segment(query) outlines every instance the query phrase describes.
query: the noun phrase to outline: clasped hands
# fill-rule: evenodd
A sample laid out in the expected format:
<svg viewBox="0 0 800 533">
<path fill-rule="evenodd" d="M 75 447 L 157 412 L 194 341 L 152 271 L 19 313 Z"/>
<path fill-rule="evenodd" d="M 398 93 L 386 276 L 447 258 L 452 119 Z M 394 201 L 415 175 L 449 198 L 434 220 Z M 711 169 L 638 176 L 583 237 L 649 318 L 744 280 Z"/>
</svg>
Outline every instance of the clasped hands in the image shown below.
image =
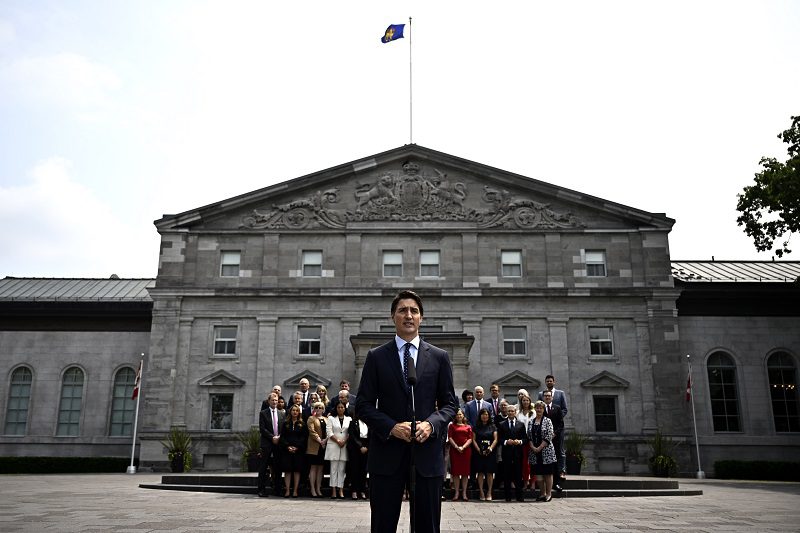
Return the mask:
<svg viewBox="0 0 800 533">
<path fill-rule="evenodd" d="M 411 426 L 411 422 L 397 422 L 391 431 L 390 434 L 395 437 L 406 442 L 412 442 Z M 416 442 L 423 443 L 428 439 L 432 433 L 432 425 L 427 421 L 418 421 L 416 424 L 416 433 L 413 437 Z"/>
</svg>

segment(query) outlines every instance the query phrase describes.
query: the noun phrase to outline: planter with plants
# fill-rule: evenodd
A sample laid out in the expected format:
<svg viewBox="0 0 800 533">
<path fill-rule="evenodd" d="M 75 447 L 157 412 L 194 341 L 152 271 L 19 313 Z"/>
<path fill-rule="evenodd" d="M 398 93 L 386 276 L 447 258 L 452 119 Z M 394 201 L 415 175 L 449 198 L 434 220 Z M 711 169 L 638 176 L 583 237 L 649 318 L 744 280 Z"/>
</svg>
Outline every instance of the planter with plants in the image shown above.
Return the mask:
<svg viewBox="0 0 800 533">
<path fill-rule="evenodd" d="M 190 435 L 184 430 L 179 428 L 173 427 L 168 435 L 166 440 L 160 442 L 167 450 L 172 473 L 181 473 L 191 471 L 192 459 L 191 449 L 192 447 L 192 441 Z"/>
<path fill-rule="evenodd" d="M 658 430 L 653 437 L 648 443 L 652 451 L 652 455 L 648 460 L 648 465 L 652 474 L 659 477 L 669 477 L 674 476 L 677 472 L 677 463 L 673 457 L 673 453 L 676 443 L 669 437 L 664 435 Z"/>
<path fill-rule="evenodd" d="M 583 451 L 587 438 L 586 436 L 576 431 L 568 433 L 565 440 L 566 468 L 567 474 L 574 475 L 579 475 L 585 462 L 585 458 Z"/>
<path fill-rule="evenodd" d="M 237 433 L 237 439 L 243 446 L 243 448 L 240 467 L 242 471 L 255 472 L 259 470 L 261 460 L 260 433 L 258 427 L 251 427 L 249 431 L 245 433 Z"/>
</svg>

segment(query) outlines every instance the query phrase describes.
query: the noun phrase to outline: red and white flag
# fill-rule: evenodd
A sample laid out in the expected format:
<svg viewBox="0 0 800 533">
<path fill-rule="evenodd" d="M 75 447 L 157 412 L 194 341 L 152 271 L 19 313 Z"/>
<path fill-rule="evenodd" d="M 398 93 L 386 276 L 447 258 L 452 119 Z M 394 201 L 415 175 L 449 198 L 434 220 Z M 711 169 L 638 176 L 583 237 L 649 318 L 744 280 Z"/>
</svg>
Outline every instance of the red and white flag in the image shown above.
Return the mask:
<svg viewBox="0 0 800 533">
<path fill-rule="evenodd" d="M 138 397 L 141 382 L 141 378 L 143 366 L 143 359 L 142 359 L 139 366 L 136 374 L 134 387 L 132 395 L 132 400 L 134 400 Z"/>
<path fill-rule="evenodd" d="M 686 396 L 686 400 L 687 402 L 691 401 L 692 386 L 691 373 L 691 367 L 689 367 L 688 375 L 687 379 Z"/>
</svg>

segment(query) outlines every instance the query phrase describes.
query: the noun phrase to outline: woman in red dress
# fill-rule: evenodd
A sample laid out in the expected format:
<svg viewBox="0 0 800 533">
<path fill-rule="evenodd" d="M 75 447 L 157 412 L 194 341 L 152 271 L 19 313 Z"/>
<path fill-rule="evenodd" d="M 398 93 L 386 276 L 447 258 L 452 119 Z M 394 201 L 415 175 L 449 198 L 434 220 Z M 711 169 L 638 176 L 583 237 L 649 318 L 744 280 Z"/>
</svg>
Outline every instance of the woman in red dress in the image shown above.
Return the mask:
<svg viewBox="0 0 800 533">
<path fill-rule="evenodd" d="M 459 492 L 461 491 L 463 500 L 468 501 L 467 485 L 470 473 L 471 453 L 471 446 L 473 439 L 473 430 L 467 423 L 463 412 L 459 409 L 456 413 L 453 423 L 448 427 L 448 441 L 450 445 L 450 454 L 451 476 L 454 480 L 454 486 L 455 490 L 453 501 L 458 500 Z"/>
</svg>

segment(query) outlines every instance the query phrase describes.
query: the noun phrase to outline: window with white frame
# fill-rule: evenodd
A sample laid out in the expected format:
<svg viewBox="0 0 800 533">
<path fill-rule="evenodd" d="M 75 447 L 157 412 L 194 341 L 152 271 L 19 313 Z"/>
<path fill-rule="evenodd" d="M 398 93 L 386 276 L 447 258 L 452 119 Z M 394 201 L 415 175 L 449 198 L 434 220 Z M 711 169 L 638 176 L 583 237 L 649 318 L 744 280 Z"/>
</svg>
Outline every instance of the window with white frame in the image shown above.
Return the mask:
<svg viewBox="0 0 800 533">
<path fill-rule="evenodd" d="M 238 277 L 240 269 L 241 255 L 241 251 L 221 251 L 220 274 L 223 277 Z"/>
<path fill-rule="evenodd" d="M 133 391 L 135 384 L 136 372 L 131 368 L 127 367 L 119 370 L 116 374 L 114 381 L 112 396 L 112 406 L 109 436 L 128 436 L 132 435 L 132 429 L 134 418 L 135 400 L 132 399 Z"/>
<path fill-rule="evenodd" d="M 318 250 L 308 250 L 302 252 L 302 276 L 307 277 L 320 277 L 322 274 L 322 251 Z"/>
<path fill-rule="evenodd" d="M 501 253 L 501 277 L 522 277 L 522 252 L 519 250 L 503 250 Z"/>
<path fill-rule="evenodd" d="M 233 400 L 233 394 L 211 394 L 210 399 L 211 408 L 209 430 L 232 430 L 232 424 Z"/>
<path fill-rule="evenodd" d="M 7 435 L 26 435 L 28 409 L 30 400 L 32 381 L 32 371 L 26 367 L 19 367 L 12 373 L 9 391 L 4 432 Z"/>
<path fill-rule="evenodd" d="M 420 251 L 420 276 L 425 277 L 440 277 L 440 251 L 436 250 L 429 250 L 427 251 Z"/>
<path fill-rule="evenodd" d="M 390 251 L 383 251 L 383 277 L 401 277 L 403 274 L 403 256 L 402 251 L 398 251 L 394 250 Z"/>
<path fill-rule="evenodd" d="M 321 326 L 298 326 L 298 353 L 302 356 L 320 356 L 321 332 Z"/>
<path fill-rule="evenodd" d="M 589 277 L 606 277 L 606 252 L 603 250 L 586 250 L 585 254 L 586 268 L 586 275 Z"/>
<path fill-rule="evenodd" d="M 502 326 L 503 340 L 503 348 L 504 356 L 509 357 L 520 357 L 526 355 L 526 348 L 527 328 L 524 326 Z"/>
<path fill-rule="evenodd" d="M 236 356 L 237 340 L 238 326 L 214 326 L 214 356 Z"/>
<path fill-rule="evenodd" d="M 62 381 L 61 397 L 59 407 L 57 434 L 59 436 L 78 436 L 82 404 L 82 399 L 84 379 L 84 373 L 79 367 L 71 367 L 64 374 Z"/>
<path fill-rule="evenodd" d="M 593 399 L 595 423 L 595 428 L 596 432 L 613 433 L 618 431 L 617 412 L 617 396 L 610 396 L 594 395 Z"/>
<path fill-rule="evenodd" d="M 594 356 L 613 356 L 612 327 L 606 326 L 591 326 L 588 328 L 589 334 L 590 354 Z"/>
</svg>

